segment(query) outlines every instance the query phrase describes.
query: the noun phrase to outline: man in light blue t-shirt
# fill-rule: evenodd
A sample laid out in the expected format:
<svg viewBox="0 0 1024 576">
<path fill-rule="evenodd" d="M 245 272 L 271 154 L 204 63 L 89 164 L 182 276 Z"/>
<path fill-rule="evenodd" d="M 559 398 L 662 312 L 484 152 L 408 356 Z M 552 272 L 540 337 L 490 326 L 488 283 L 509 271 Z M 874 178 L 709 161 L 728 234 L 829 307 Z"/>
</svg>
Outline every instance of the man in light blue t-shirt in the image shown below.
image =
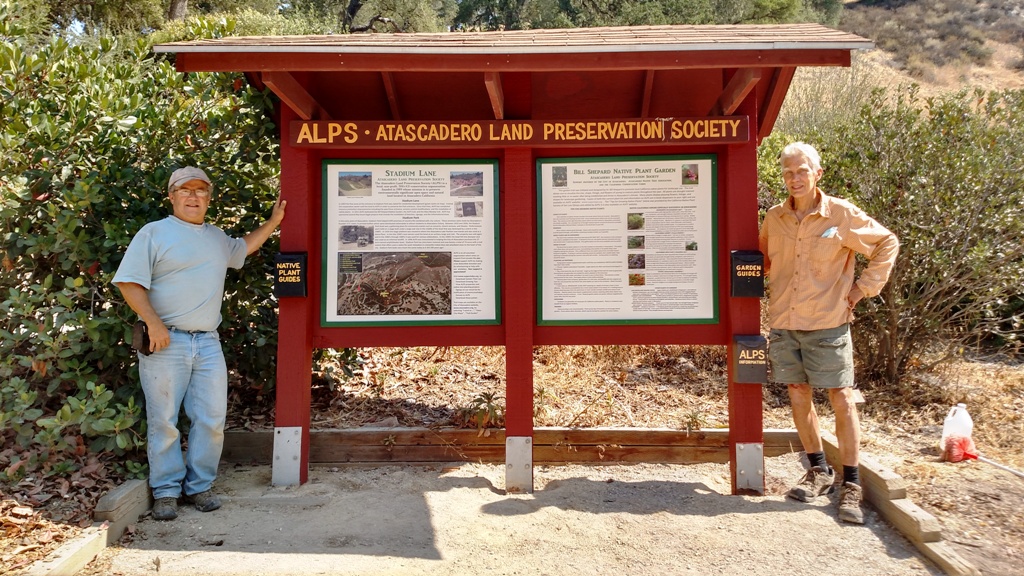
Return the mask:
<svg viewBox="0 0 1024 576">
<path fill-rule="evenodd" d="M 227 404 L 227 370 L 217 331 L 227 268 L 241 268 L 247 255 L 257 251 L 284 219 L 286 202 L 277 199 L 270 218 L 243 238 L 231 238 L 215 226 L 204 222 L 214 188 L 205 171 L 187 166 L 173 172 L 168 183 L 168 194 L 173 210 L 171 217 L 145 225 L 133 238 L 113 279 L 126 301 L 147 326 L 150 338 L 150 354 L 139 354 L 140 381 L 146 398 L 148 455 L 154 503 L 152 516 L 160 521 L 177 518 L 177 501 L 181 496 L 205 513 L 221 507 L 220 499 L 212 491 L 223 444 Z M 177 423 L 182 406 L 191 422 L 187 452 L 183 458 Z"/>
</svg>

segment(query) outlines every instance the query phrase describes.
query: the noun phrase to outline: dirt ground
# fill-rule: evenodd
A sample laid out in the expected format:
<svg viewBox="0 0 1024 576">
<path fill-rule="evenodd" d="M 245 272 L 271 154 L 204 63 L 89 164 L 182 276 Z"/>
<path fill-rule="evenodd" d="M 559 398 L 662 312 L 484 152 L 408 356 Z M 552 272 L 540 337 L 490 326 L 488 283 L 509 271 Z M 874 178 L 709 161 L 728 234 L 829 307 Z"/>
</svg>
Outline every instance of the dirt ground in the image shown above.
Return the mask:
<svg viewBox="0 0 1024 576">
<path fill-rule="evenodd" d="M 270 467 L 227 466 L 217 484 L 227 501 L 221 510 L 205 514 L 183 508 L 177 521 L 141 520 L 128 544 L 108 549 L 81 574 L 86 576 L 193 575 L 412 575 L 519 574 L 523 575 L 720 574 L 757 574 L 818 575 L 824 573 L 898 576 L 942 574 L 918 555 L 912 545 L 871 510 L 863 527 L 838 522 L 835 497 L 807 505 L 783 497 L 783 478 L 799 477 L 803 469 L 796 453 L 767 460 L 771 494 L 761 497 L 729 495 L 728 467 L 724 465 L 537 466 L 534 494 L 505 495 L 503 466 L 479 464 L 384 467 L 313 468 L 307 485 L 290 488 L 270 488 Z"/>
<path fill-rule="evenodd" d="M 725 465 L 661 466 L 657 465 L 536 467 L 534 495 L 504 496 L 502 467 L 476 464 L 452 467 L 313 468 L 309 484 L 293 489 L 269 487 L 270 468 L 226 466 L 216 488 L 227 496 L 224 510 L 207 515 L 185 509 L 178 521 L 159 524 L 145 517 L 119 547 L 108 549 L 85 574 L 202 574 L 190 562 L 213 574 L 452 574 L 470 571 L 486 573 L 650 573 L 796 574 L 827 571 L 870 574 L 925 574 L 938 572 L 872 510 L 866 527 L 842 526 L 836 519 L 834 501 L 813 506 L 788 501 L 780 494 L 803 473 L 795 453 L 766 461 L 767 496 L 731 497 Z M 988 457 L 1022 471 L 1024 465 L 1024 367 L 1006 363 L 960 362 L 942 370 L 918 371 L 897 389 L 865 389 L 867 403 L 862 406 L 862 450 L 907 479 L 909 498 L 939 520 L 946 543 L 985 575 L 1017 575 L 1024 558 L 1024 479 L 981 462 L 942 463 L 937 446 L 944 414 L 954 402 L 966 401 L 974 418 L 977 447 Z M 728 423 L 724 352 L 713 347 L 665 347 L 539 347 L 535 352 L 535 425 L 542 426 L 689 428 L 718 428 Z M 344 379 L 337 370 L 314 375 L 313 428 L 321 429 L 372 426 L 455 426 L 488 393 L 502 406 L 505 385 L 503 355 L 488 348 L 362 349 L 356 377 Z M 1 549 L 0 573 L 15 562 L 42 557 L 80 530 L 74 524 L 38 520 L 39 526 Z M 253 398 L 233 393 L 229 421 L 231 429 L 266 429 L 274 414 L 256 410 Z M 780 387 L 764 387 L 764 427 L 792 428 L 787 397 Z M 824 429 L 834 429 L 826 402 L 818 402 Z M 13 508 L 0 510 L 3 521 L 23 521 Z"/>
</svg>

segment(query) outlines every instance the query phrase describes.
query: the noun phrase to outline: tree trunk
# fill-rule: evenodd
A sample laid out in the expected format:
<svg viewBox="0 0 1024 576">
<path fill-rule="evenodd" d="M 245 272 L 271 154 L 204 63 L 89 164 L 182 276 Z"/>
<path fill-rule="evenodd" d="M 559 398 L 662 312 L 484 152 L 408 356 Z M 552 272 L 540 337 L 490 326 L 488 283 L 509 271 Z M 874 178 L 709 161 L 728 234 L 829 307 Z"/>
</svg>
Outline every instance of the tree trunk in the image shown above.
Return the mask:
<svg viewBox="0 0 1024 576">
<path fill-rule="evenodd" d="M 187 13 L 187 6 L 188 0 L 171 0 L 167 16 L 168 21 L 183 20 Z"/>
<path fill-rule="evenodd" d="M 352 24 L 356 15 L 363 5 L 363 0 L 349 0 L 347 7 L 341 12 L 341 27 L 345 32 L 349 32 Z"/>
</svg>

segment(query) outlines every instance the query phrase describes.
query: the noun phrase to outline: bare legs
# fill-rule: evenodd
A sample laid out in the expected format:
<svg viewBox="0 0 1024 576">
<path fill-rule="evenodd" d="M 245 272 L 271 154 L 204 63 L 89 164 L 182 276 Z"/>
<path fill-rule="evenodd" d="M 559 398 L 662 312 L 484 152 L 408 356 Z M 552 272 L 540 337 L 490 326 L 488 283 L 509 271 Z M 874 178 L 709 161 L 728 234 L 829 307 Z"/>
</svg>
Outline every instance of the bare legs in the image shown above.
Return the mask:
<svg viewBox="0 0 1024 576">
<path fill-rule="evenodd" d="M 836 435 L 838 442 L 841 464 L 847 466 L 857 466 L 859 462 L 859 446 L 860 436 L 858 415 L 852 388 L 839 388 L 837 389 L 828 389 L 829 400 L 835 413 L 836 425 Z M 807 384 L 802 384 L 789 384 L 788 388 L 793 414 L 794 423 L 804 449 L 807 453 L 823 451 L 819 420 L 813 404 L 812 388 Z"/>
</svg>

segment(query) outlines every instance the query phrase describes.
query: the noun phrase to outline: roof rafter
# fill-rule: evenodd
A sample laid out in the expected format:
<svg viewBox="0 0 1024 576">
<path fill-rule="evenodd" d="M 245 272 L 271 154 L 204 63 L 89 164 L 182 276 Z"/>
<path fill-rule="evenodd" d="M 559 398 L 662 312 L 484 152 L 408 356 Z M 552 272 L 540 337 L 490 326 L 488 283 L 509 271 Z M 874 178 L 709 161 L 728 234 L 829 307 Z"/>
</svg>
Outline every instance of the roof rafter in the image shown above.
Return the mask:
<svg viewBox="0 0 1024 576">
<path fill-rule="evenodd" d="M 649 113 L 653 91 L 655 70 L 648 70 L 645 72 L 644 87 L 642 97 L 642 101 L 640 117 L 645 118 L 649 117 Z"/>
<path fill-rule="evenodd" d="M 725 87 L 717 102 L 709 112 L 709 116 L 731 115 L 747 96 L 761 78 L 761 70 L 748 68 L 736 72 Z"/>
<path fill-rule="evenodd" d="M 308 91 L 300 85 L 298 81 L 289 72 L 262 72 L 262 81 L 268 87 L 303 120 L 326 120 L 330 119 L 322 107 Z"/>
<path fill-rule="evenodd" d="M 484 81 L 494 114 L 495 119 L 499 120 L 503 120 L 505 116 L 504 107 L 505 109 L 504 94 L 502 86 L 500 73 L 496 72 L 486 72 L 484 75 Z"/>
<path fill-rule="evenodd" d="M 385 71 L 381 73 L 391 114 L 393 120 L 401 120 L 401 114 L 397 97 L 393 73 Z"/>
</svg>

